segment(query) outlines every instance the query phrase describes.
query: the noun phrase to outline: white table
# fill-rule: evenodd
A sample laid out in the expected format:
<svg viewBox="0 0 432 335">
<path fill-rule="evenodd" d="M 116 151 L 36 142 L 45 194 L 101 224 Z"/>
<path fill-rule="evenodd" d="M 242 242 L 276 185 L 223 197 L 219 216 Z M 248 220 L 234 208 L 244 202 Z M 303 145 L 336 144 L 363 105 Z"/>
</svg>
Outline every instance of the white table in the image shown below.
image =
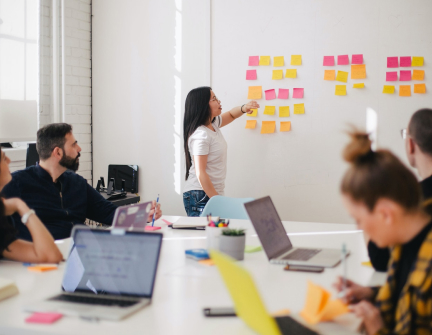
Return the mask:
<svg viewBox="0 0 432 335">
<path fill-rule="evenodd" d="M 194 248 L 206 248 L 205 231 L 183 230 L 173 230 L 159 219 L 155 225 L 163 226 L 164 240 L 162 246 L 161 256 L 152 304 L 120 322 L 102 321 L 95 323 L 85 321 L 75 317 L 64 317 L 53 325 L 26 324 L 24 320 L 29 314 L 22 311 L 22 306 L 35 300 L 42 299 L 59 292 L 65 263 L 61 264 L 58 270 L 44 273 L 30 273 L 20 262 L 0 261 L 0 277 L 12 279 L 17 283 L 21 294 L 0 302 L 0 334 L 114 334 L 222 334 L 255 334 L 238 318 L 205 318 L 201 310 L 205 307 L 224 307 L 233 305 L 230 297 L 215 267 L 207 267 L 185 257 L 184 250 Z M 245 255 L 245 260 L 239 263 L 251 272 L 269 312 L 287 308 L 293 313 L 298 313 L 303 307 L 306 295 L 307 280 L 310 280 L 332 291 L 331 285 L 337 276 L 342 274 L 341 266 L 326 270 L 321 274 L 283 271 L 283 266 L 270 264 L 263 251 Z M 348 261 L 349 278 L 363 285 L 378 285 L 384 282 L 385 274 L 376 273 L 372 268 L 363 266 L 360 262 L 368 260 L 363 234 L 352 224 L 337 224 L 290 222 L 283 222 L 294 246 L 338 248 L 345 242 L 351 251 Z M 246 245 L 261 245 L 250 222 L 245 220 L 232 220 L 230 227 L 247 229 Z M 318 330 L 330 334 L 348 334 L 347 328 L 337 323 L 323 323 L 318 326 Z M 65 240 L 58 244 L 64 254 L 67 254 L 69 241 Z M 174 222 L 178 217 L 165 217 L 168 221 Z M 348 318 L 342 318 L 340 322 L 350 322 Z"/>
</svg>

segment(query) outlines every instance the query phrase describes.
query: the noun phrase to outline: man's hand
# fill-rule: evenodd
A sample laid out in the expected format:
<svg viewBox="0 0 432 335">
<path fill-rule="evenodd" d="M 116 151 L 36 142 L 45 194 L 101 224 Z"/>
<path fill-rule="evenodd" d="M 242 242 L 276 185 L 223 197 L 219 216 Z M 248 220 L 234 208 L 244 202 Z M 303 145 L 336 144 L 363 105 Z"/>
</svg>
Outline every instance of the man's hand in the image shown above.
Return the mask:
<svg viewBox="0 0 432 335">
<path fill-rule="evenodd" d="M 156 202 L 157 201 L 153 200 L 151 209 L 149 213 L 148 221 L 146 222 L 152 222 L 153 218 L 153 214 L 155 213 Z M 158 204 L 156 210 L 155 220 L 159 219 L 162 215 L 161 204 Z"/>
</svg>

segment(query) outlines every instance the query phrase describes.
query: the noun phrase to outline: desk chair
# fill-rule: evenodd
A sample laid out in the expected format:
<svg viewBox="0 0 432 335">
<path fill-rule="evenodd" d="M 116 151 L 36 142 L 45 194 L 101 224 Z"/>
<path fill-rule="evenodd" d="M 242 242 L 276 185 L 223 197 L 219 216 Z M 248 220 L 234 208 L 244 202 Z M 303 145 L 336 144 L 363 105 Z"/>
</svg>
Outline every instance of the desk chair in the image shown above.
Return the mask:
<svg viewBox="0 0 432 335">
<path fill-rule="evenodd" d="M 29 143 L 28 145 L 26 157 L 26 167 L 32 166 L 39 162 L 39 157 L 38 153 L 36 149 L 36 144 L 34 143 Z"/>
<path fill-rule="evenodd" d="M 212 216 L 218 216 L 222 218 L 229 219 L 249 219 L 248 215 L 243 205 L 246 201 L 247 202 L 255 200 L 254 198 L 233 198 L 222 196 L 213 196 L 207 203 L 200 216 L 203 217 L 211 213 Z"/>
</svg>

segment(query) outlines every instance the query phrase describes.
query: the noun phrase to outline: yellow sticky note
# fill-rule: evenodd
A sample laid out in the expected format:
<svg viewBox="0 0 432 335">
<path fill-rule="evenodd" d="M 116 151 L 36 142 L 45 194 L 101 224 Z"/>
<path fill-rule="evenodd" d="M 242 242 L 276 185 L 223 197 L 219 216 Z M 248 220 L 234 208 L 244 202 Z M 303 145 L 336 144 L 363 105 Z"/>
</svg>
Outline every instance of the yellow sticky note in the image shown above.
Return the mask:
<svg viewBox="0 0 432 335">
<path fill-rule="evenodd" d="M 423 66 L 424 62 L 424 57 L 412 57 L 412 61 L 411 66 L 417 66 L 415 67 Z"/>
<path fill-rule="evenodd" d="M 394 94 L 395 88 L 395 86 L 391 85 L 385 85 L 384 84 L 382 93 L 387 94 Z"/>
<path fill-rule="evenodd" d="M 284 56 L 277 56 L 275 57 L 274 58 L 274 66 L 276 67 L 280 67 L 284 66 Z"/>
<path fill-rule="evenodd" d="M 338 71 L 337 74 L 336 80 L 341 82 L 345 82 L 346 84 L 348 77 L 348 72 L 342 71 Z"/>
<path fill-rule="evenodd" d="M 297 76 L 297 69 L 288 69 L 287 68 L 285 77 L 288 78 L 296 78 Z"/>
<path fill-rule="evenodd" d="M 290 115 L 289 106 L 280 106 L 279 109 L 279 117 L 289 117 Z"/>
<path fill-rule="evenodd" d="M 280 132 L 287 132 L 291 130 L 291 122 L 289 121 L 285 121 L 287 122 L 280 122 Z"/>
<path fill-rule="evenodd" d="M 275 113 L 275 106 L 265 106 L 264 113 L 266 115 L 274 115 Z"/>
<path fill-rule="evenodd" d="M 274 80 L 283 79 L 283 70 L 273 70 L 272 79 Z"/>
<path fill-rule="evenodd" d="M 360 64 L 362 65 L 351 65 L 351 79 L 365 79 L 366 77 L 366 65 L 364 64 Z"/>
<path fill-rule="evenodd" d="M 426 93 L 426 86 L 423 82 L 422 84 L 414 84 L 414 93 L 419 93 L 421 94 Z"/>
<path fill-rule="evenodd" d="M 353 84 L 353 88 L 364 88 L 365 86 L 365 84 L 363 83 L 355 83 L 357 84 Z"/>
<path fill-rule="evenodd" d="M 325 70 L 324 76 L 324 80 L 333 81 L 334 81 L 336 76 L 335 74 L 335 70 Z"/>
<path fill-rule="evenodd" d="M 294 114 L 304 114 L 305 112 L 305 110 L 304 103 L 300 103 L 302 104 L 294 104 Z"/>
<path fill-rule="evenodd" d="M 403 96 L 407 97 L 411 96 L 411 86 L 409 85 L 400 85 L 399 88 L 399 96 Z"/>
<path fill-rule="evenodd" d="M 290 65 L 302 65 L 302 56 L 300 55 L 292 55 L 291 57 L 291 61 Z"/>
<path fill-rule="evenodd" d="M 413 70 L 412 79 L 413 80 L 424 80 L 424 76 L 425 74 L 424 70 Z"/>
<path fill-rule="evenodd" d="M 247 115 L 247 116 L 256 117 L 258 112 L 258 109 L 251 109 L 252 113 L 248 114 Z"/>
<path fill-rule="evenodd" d="M 248 97 L 248 99 L 261 99 L 262 97 L 262 86 L 249 86 Z"/>
<path fill-rule="evenodd" d="M 256 128 L 257 120 L 247 120 L 246 123 L 245 129 L 254 129 Z"/>
<path fill-rule="evenodd" d="M 373 267 L 371 261 L 364 261 L 366 262 L 361 262 L 361 264 L 362 266 Z"/>
<path fill-rule="evenodd" d="M 259 64 L 260 66 L 265 65 L 270 65 L 270 56 L 260 56 Z"/>
<path fill-rule="evenodd" d="M 261 134 L 267 134 L 274 133 L 275 131 L 276 125 L 276 121 L 262 121 Z"/>
<path fill-rule="evenodd" d="M 346 85 L 335 85 L 335 95 L 342 96 L 346 95 Z"/>
</svg>

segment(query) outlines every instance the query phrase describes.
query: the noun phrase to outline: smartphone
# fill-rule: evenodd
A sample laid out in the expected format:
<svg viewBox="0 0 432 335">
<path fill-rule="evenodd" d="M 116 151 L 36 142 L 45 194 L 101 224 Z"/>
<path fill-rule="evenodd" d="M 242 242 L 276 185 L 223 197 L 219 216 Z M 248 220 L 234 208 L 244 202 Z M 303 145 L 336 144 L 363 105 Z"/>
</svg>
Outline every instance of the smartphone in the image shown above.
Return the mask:
<svg viewBox="0 0 432 335">
<path fill-rule="evenodd" d="M 235 310 L 233 308 L 229 307 L 225 308 L 204 308 L 203 311 L 205 316 L 208 317 L 231 317 L 236 316 Z"/>
<path fill-rule="evenodd" d="M 299 265 L 286 265 L 284 269 L 286 271 L 297 271 L 306 272 L 321 273 L 324 271 L 324 267 L 313 266 Z"/>
</svg>

